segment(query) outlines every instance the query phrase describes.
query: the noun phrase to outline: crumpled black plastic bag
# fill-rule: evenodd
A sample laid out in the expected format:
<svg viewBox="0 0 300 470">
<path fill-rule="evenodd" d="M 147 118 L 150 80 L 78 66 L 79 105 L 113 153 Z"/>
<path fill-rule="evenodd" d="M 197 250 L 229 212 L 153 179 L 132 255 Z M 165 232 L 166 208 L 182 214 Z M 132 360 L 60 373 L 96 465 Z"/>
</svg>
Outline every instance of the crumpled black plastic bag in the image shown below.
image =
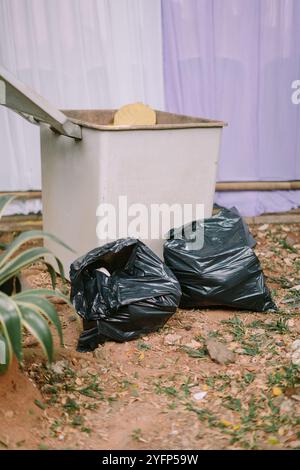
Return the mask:
<svg viewBox="0 0 300 470">
<path fill-rule="evenodd" d="M 231 214 L 230 215 L 230 224 L 236 224 L 238 228 L 239 229 L 240 229 L 242 225 L 248 246 L 252 248 L 256 247 L 256 241 L 252 235 L 247 224 L 241 216 L 237 208 L 232 206 L 229 210 L 215 203 L 214 204 L 214 210 L 219 210 L 218 216 L 220 219 L 223 215 L 223 217 L 227 217 L 228 213 L 228 210 Z M 235 214 L 238 217 L 234 217 Z M 223 213 L 221 212 L 224 211 Z"/>
<path fill-rule="evenodd" d="M 181 286 L 182 294 L 180 306 L 186 308 L 213 306 L 224 306 L 248 310 L 264 312 L 271 309 L 277 309 L 271 298 L 269 290 L 266 285 L 260 262 L 251 247 L 254 245 L 254 240 L 244 222 L 236 209 L 232 210 L 222 208 L 219 213 L 203 221 L 195 221 L 181 228 L 171 230 L 167 241 L 164 246 L 164 257 L 165 261 L 177 278 Z M 204 229 L 204 243 L 202 247 L 197 247 L 194 241 L 196 230 Z"/>
<path fill-rule="evenodd" d="M 73 262 L 70 269 L 71 291 L 71 300 L 77 312 L 84 320 L 85 331 L 80 336 L 77 350 L 82 351 L 91 351 L 107 340 L 122 342 L 137 338 L 142 335 L 158 330 L 175 312 L 181 297 L 181 290 L 178 281 L 170 270 L 145 244 L 138 240 L 129 238 L 118 240 L 95 249 Z M 105 268 L 111 275 L 99 271 L 99 268 Z"/>
</svg>

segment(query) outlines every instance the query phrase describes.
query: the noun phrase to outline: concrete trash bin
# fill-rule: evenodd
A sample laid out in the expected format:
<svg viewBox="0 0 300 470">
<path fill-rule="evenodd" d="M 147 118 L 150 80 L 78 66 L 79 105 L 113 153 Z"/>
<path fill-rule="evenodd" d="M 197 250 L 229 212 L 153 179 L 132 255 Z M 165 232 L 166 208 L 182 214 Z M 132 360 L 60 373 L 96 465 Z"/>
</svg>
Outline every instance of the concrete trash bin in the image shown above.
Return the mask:
<svg viewBox="0 0 300 470">
<path fill-rule="evenodd" d="M 116 126 L 112 124 L 115 110 L 71 110 L 59 111 L 45 100 L 19 81 L 5 70 L 0 67 L 0 104 L 9 107 L 34 123 L 40 123 L 41 136 L 43 229 L 56 235 L 76 251 L 76 255 L 49 241 L 44 242 L 62 261 L 67 274 L 74 257 L 82 255 L 91 249 L 102 245 L 108 241 L 97 237 L 96 231 L 98 220 L 96 213 L 99 204 L 113 204 L 119 218 L 125 217 L 120 206 L 120 196 L 125 197 L 128 208 L 135 204 L 141 204 L 148 208 L 153 204 L 166 204 L 170 207 L 174 204 L 204 204 L 204 217 L 211 217 L 218 160 L 222 132 L 225 122 L 179 115 L 156 111 L 157 121 L 156 125 L 138 126 Z M 141 238 L 155 253 L 162 257 L 164 238 L 152 239 L 149 231 L 147 236 Z M 192 221 L 184 219 L 185 223 Z"/>
</svg>

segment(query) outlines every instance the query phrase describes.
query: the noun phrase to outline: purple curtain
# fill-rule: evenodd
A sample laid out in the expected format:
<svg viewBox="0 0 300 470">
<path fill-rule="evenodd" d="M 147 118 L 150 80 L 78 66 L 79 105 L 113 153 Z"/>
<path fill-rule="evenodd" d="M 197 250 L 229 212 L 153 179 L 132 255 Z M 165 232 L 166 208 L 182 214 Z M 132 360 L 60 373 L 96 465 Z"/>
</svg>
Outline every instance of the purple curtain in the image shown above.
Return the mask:
<svg viewBox="0 0 300 470">
<path fill-rule="evenodd" d="M 165 94 L 167 109 L 174 112 L 219 119 L 229 122 L 229 127 L 224 129 L 218 176 L 218 181 L 273 180 L 285 180 L 300 179 L 300 106 L 292 103 L 292 82 L 300 78 L 300 0 L 162 0 L 162 10 L 164 53 Z M 283 211 L 300 205 L 300 191 L 246 193 L 238 192 L 216 194 L 216 201 L 226 206 L 235 205 L 246 215 L 254 215 L 268 211 Z"/>
</svg>

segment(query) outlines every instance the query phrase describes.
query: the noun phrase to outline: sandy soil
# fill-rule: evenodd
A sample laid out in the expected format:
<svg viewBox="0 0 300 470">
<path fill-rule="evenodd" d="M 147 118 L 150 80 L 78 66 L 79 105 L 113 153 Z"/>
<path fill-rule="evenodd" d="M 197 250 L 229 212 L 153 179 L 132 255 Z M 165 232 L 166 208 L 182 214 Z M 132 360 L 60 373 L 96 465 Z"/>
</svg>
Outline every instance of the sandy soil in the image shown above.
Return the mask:
<svg viewBox="0 0 300 470">
<path fill-rule="evenodd" d="M 258 242 L 256 251 L 262 263 L 274 298 L 280 308 L 279 312 L 263 314 L 225 310 L 179 310 L 161 331 L 125 344 L 107 343 L 92 353 L 81 354 L 76 351 L 76 342 L 82 327 L 72 309 L 60 303 L 56 303 L 64 330 L 65 348 L 60 348 L 57 343 L 55 362 L 51 367 L 47 365 L 38 346 L 28 336 L 25 341 L 25 358 L 22 372 L 14 365 L 7 375 L 0 377 L 0 448 L 7 449 L 233 449 L 300 449 L 300 381 L 299 368 L 291 363 L 292 343 L 300 337 L 300 290 L 293 288 L 300 285 L 300 237 L 299 226 L 271 226 L 252 227 L 252 231 Z M 228 365 L 220 365 L 211 360 L 205 348 L 205 340 L 211 335 L 226 344 L 229 349 L 236 352 L 236 361 Z M 39 265 L 26 270 L 23 277 L 30 286 L 48 286 L 50 281 L 43 267 Z M 207 393 L 201 400 L 196 399 L 198 391 Z"/>
</svg>

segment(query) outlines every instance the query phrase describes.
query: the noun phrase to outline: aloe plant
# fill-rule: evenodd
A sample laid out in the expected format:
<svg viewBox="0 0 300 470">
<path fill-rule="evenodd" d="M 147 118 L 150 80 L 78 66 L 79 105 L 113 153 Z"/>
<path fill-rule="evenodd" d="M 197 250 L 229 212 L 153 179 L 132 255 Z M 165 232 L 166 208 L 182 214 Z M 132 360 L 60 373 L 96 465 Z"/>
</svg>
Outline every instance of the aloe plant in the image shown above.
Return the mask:
<svg viewBox="0 0 300 470">
<path fill-rule="evenodd" d="M 49 233 L 37 230 L 20 233 L 9 245 L 1 246 L 0 259 L 0 373 L 5 372 L 11 363 L 14 355 L 18 361 L 22 362 L 22 335 L 24 329 L 33 335 L 39 342 L 50 363 L 53 358 L 53 341 L 52 334 L 49 324 L 53 325 L 58 333 L 62 345 L 63 342 L 62 328 L 55 308 L 48 298 L 53 297 L 61 298 L 70 305 L 68 298 L 62 293 L 55 290 L 56 272 L 52 265 L 44 260 L 44 255 L 50 255 L 54 257 L 58 265 L 61 277 L 64 281 L 64 272 L 61 262 L 46 247 L 37 247 L 29 248 L 19 252 L 20 247 L 28 241 L 39 238 L 47 238 L 53 240 L 69 249 L 66 245 L 57 238 Z M 44 261 L 51 276 L 53 289 L 32 289 L 21 292 L 12 292 L 10 296 L 5 286 L 13 280 L 18 279 L 21 270 L 38 261 Z M 6 206 L 13 200 L 15 196 L 0 196 L 0 220 Z"/>
</svg>

